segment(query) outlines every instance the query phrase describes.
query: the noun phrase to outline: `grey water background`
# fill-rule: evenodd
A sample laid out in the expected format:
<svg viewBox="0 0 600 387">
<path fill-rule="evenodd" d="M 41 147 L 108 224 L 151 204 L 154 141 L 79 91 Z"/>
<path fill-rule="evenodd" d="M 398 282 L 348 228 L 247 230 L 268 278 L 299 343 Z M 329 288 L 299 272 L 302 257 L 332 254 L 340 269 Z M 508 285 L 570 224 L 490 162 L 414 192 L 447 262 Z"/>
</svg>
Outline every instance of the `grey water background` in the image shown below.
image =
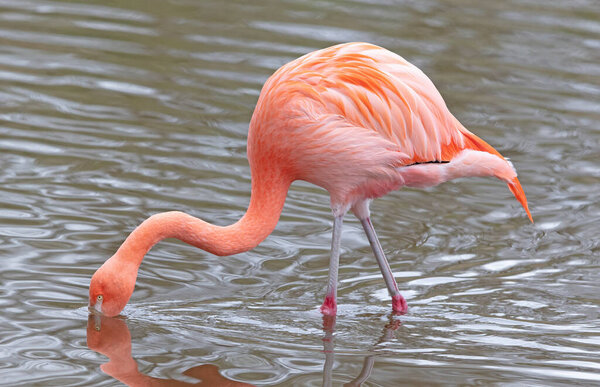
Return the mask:
<svg viewBox="0 0 600 387">
<path fill-rule="evenodd" d="M 87 289 L 91 275 L 118 247 L 129 232 L 151 213 L 178 209 L 223 226 L 240 218 L 249 200 L 250 179 L 245 150 L 248 123 L 263 83 L 279 66 L 310 51 L 345 41 L 368 41 L 390 49 L 420 67 L 435 82 L 451 110 L 464 125 L 511 158 L 518 171 L 536 223 L 531 224 L 504 184 L 494 179 L 463 179 L 425 190 L 405 189 L 373 202 L 373 221 L 410 309 L 407 315 L 394 318 L 380 273 L 359 223 L 349 215 L 344 227 L 338 315 L 335 328 L 325 329 L 318 310 L 326 287 L 332 221 L 326 191 L 305 183 L 294 183 L 276 231 L 254 251 L 222 259 L 171 239 L 156 246 L 142 263 L 135 293 L 123 314 L 131 335 L 132 355 L 140 372 L 159 379 L 199 383 L 183 372 L 198 365 L 215 365 L 224 378 L 259 385 L 337 385 L 363 381 L 365 386 L 464 384 L 529 385 L 600 385 L 600 8 L 595 0 L 551 2 L 541 0 L 487 1 L 214 1 L 60 1 L 0 0 L 0 385 L 120 385 L 100 368 L 108 357 L 87 347 Z"/>
</svg>

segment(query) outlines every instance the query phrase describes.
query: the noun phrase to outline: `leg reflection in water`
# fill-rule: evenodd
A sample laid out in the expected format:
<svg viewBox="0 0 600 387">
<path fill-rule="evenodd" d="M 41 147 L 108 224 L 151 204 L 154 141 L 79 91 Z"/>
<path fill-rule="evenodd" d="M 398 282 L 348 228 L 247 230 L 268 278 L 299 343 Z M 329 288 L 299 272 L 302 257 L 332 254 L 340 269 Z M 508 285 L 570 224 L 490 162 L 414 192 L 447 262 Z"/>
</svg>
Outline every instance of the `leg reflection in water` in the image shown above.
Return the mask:
<svg viewBox="0 0 600 387">
<path fill-rule="evenodd" d="M 191 368 L 182 374 L 200 380 L 198 383 L 191 383 L 170 379 L 156 378 L 140 373 L 136 361 L 132 358 L 131 349 L 131 336 L 127 326 L 123 320 L 93 314 L 88 317 L 87 332 L 87 344 L 89 348 L 108 357 L 110 361 L 100 366 L 103 372 L 129 386 L 172 386 L 179 387 L 202 386 L 247 387 L 252 385 L 227 379 L 220 374 L 217 365 L 207 364 Z"/>
<path fill-rule="evenodd" d="M 335 357 L 334 346 L 334 336 L 336 321 L 336 316 L 323 316 L 323 332 L 324 330 L 323 342 L 325 361 L 323 371 L 323 386 L 328 387 L 332 386 L 332 374 Z M 372 371 L 375 362 L 375 358 L 379 355 L 373 354 L 365 357 L 361 371 L 357 377 L 343 386 L 350 387 L 361 386 L 369 377 Z M 401 321 L 395 318 L 396 313 L 393 313 L 388 316 L 389 322 L 384 326 L 383 333 L 374 345 L 374 347 L 378 345 L 394 338 L 394 333 L 401 324 Z"/>
</svg>

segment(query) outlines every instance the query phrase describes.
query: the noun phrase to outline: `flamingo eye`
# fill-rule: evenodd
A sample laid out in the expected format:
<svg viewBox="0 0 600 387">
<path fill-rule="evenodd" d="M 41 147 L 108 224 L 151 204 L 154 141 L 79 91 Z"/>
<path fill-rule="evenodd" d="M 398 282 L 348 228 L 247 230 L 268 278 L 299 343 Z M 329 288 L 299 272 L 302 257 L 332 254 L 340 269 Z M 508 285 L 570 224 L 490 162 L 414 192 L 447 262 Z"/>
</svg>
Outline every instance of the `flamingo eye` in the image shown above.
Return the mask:
<svg viewBox="0 0 600 387">
<path fill-rule="evenodd" d="M 97 301 L 101 302 L 103 299 L 103 295 L 98 295 L 97 297 Z"/>
</svg>

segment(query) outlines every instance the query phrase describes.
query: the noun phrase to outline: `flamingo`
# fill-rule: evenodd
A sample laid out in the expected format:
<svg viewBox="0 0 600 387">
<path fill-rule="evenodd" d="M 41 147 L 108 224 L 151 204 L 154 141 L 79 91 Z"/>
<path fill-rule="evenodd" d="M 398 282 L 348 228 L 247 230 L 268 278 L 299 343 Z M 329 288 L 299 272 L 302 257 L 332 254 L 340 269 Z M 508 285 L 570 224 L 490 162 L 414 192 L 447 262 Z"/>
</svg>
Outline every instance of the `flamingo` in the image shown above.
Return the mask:
<svg viewBox="0 0 600 387">
<path fill-rule="evenodd" d="M 328 190 L 333 216 L 333 228 L 327 288 L 321 310 L 324 315 L 335 315 L 337 311 L 337 289 L 341 234 L 344 215 L 350 210 L 361 222 L 392 300 L 392 311 L 399 313 L 407 312 L 407 303 L 401 294 L 371 221 L 369 206 L 371 201 L 401 187 L 430 187 L 455 178 L 474 176 L 493 176 L 505 182 L 533 223 L 526 198 L 513 165 L 491 146 L 465 128 L 449 111 L 436 87 L 422 71 L 401 57 L 383 48 L 367 43 L 345 43 L 309 53 L 281 67 L 265 82 L 249 125 L 247 152 L 252 181 L 249 207 L 238 222 L 224 227 L 214 225 L 182 212 L 173 211 L 152 215 L 136 228 L 113 255 L 92 276 L 89 291 L 89 307 L 108 316 L 115 316 L 123 310 L 133 292 L 138 270 L 143 258 L 153 245 L 166 238 L 174 238 L 219 256 L 226 256 L 251 250 L 266 238 L 276 227 L 291 183 L 296 180 L 307 181 Z"/>
</svg>

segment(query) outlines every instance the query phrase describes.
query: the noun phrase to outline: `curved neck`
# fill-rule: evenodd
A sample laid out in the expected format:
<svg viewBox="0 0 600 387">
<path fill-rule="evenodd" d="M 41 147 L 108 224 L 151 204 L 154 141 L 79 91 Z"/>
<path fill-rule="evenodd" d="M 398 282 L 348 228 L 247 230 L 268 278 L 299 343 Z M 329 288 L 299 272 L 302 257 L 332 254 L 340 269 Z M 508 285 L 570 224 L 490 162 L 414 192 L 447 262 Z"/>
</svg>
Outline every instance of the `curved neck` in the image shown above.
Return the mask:
<svg viewBox="0 0 600 387">
<path fill-rule="evenodd" d="M 291 180 L 272 170 L 259 173 L 253 173 L 251 197 L 248 210 L 238 222 L 224 227 L 213 225 L 193 216 L 180 212 L 167 212 L 154 215 L 146 220 L 132 232 L 118 250 L 115 256 L 139 266 L 144 256 L 156 243 L 166 238 L 175 238 L 214 254 L 221 256 L 230 255 L 250 250 L 264 240 L 274 229 L 279 219 Z"/>
</svg>

